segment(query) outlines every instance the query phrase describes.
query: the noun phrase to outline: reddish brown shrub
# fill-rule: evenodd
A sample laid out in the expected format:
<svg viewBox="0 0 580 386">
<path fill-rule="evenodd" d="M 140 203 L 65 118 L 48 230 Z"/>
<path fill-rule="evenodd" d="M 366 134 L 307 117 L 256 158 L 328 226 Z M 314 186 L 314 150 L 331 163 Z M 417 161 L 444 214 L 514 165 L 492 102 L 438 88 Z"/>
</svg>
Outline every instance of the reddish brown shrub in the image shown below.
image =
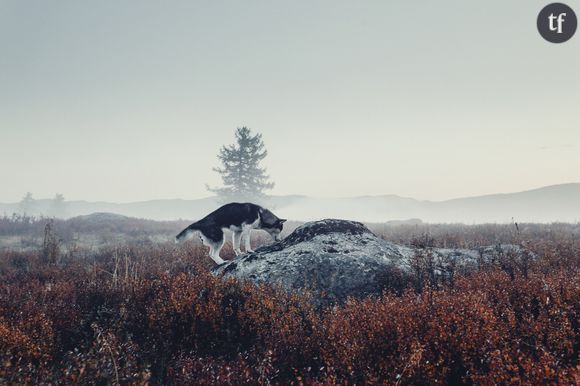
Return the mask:
<svg viewBox="0 0 580 386">
<path fill-rule="evenodd" d="M 424 287 L 420 293 L 410 289 L 399 294 L 387 292 L 376 298 L 355 299 L 323 309 L 317 308 L 307 294 L 291 294 L 279 288 L 222 279 L 207 273 L 211 263 L 202 247 L 190 243 L 178 248 L 171 245 L 120 245 L 103 249 L 84 259 L 61 256 L 57 264 L 43 262 L 39 253 L 0 252 L 0 383 L 36 384 L 41 383 L 270 384 L 517 384 L 575 383 L 578 374 L 580 283 L 577 245 L 572 241 L 537 240 L 528 243 L 538 256 L 524 271 L 517 266 L 511 275 L 494 266 L 456 277 L 452 286 Z"/>
</svg>

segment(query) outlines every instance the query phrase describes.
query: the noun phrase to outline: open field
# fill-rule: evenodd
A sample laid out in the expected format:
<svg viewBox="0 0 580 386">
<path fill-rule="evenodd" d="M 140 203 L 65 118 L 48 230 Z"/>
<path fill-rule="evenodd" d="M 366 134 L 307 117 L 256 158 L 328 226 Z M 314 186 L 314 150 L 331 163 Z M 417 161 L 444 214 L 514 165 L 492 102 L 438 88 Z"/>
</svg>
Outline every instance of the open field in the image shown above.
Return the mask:
<svg viewBox="0 0 580 386">
<path fill-rule="evenodd" d="M 49 223 L 46 219 L 0 218 L 0 383 L 12 383 L 263 384 L 335 384 L 339 383 L 422 384 L 543 384 L 550 383 L 571 384 L 578 380 L 580 293 L 580 225 L 564 224 L 475 225 L 368 224 L 377 235 L 394 242 L 423 247 L 474 247 L 499 243 L 521 244 L 538 256 L 530 262 L 505 258 L 479 267 L 476 272 L 458 276 L 452 283 L 429 282 L 427 270 L 417 270 L 417 278 L 385 291 L 381 297 L 355 299 L 323 309 L 310 303 L 308 293 L 292 294 L 271 286 L 259 286 L 218 278 L 209 273 L 213 265 L 204 247 L 195 241 L 176 246 L 171 239 L 188 222 L 158 222 L 103 215 Z M 233 258 L 231 246 L 227 243 L 222 255 Z M 266 236 L 255 237 L 258 243 L 268 242 Z"/>
</svg>

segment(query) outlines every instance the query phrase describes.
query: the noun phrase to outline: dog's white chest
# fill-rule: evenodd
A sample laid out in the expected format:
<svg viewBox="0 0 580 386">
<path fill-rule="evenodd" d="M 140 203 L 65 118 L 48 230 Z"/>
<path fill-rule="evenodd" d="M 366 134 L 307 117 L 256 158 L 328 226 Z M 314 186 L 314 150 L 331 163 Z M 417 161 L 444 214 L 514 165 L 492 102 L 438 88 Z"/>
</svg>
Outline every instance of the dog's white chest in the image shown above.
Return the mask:
<svg viewBox="0 0 580 386">
<path fill-rule="evenodd" d="M 243 229 L 248 230 L 255 229 L 259 227 L 260 222 L 260 218 L 259 217 L 252 223 L 248 224 L 244 224 L 242 225 Z"/>
</svg>

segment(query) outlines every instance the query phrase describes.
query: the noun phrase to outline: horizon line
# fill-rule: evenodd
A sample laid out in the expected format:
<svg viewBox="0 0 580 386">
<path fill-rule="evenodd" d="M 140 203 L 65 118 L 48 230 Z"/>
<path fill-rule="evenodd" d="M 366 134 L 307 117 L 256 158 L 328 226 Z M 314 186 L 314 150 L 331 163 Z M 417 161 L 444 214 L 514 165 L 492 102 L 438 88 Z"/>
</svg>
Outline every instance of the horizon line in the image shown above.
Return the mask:
<svg viewBox="0 0 580 386">
<path fill-rule="evenodd" d="M 456 197 L 442 200 L 422 199 L 390 193 L 371 195 L 339 196 L 313 196 L 301 194 L 267 195 L 267 197 L 295 197 L 319 199 L 333 199 L 338 200 L 345 199 L 378 198 L 390 196 L 404 199 L 408 199 L 423 202 L 429 202 L 438 203 L 464 199 L 470 199 L 495 196 L 499 196 L 524 193 L 536 191 L 544 189 L 572 185 L 580 185 L 580 182 L 566 182 L 564 183 L 547 185 L 529 189 L 516 191 L 491 193 L 469 196 Z M 95 200 L 78 199 L 68 200 L 64 200 L 65 203 L 79 202 L 94 203 L 104 203 L 117 205 L 121 205 L 152 202 L 157 201 L 195 201 L 211 199 L 219 196 L 207 196 L 196 198 L 164 198 L 143 200 L 131 201 L 117 201 Z M 18 205 L 21 201 L 15 202 L 0 202 L 0 204 L 7 205 Z M 39 198 L 34 201 L 50 201 L 54 198 Z"/>
</svg>

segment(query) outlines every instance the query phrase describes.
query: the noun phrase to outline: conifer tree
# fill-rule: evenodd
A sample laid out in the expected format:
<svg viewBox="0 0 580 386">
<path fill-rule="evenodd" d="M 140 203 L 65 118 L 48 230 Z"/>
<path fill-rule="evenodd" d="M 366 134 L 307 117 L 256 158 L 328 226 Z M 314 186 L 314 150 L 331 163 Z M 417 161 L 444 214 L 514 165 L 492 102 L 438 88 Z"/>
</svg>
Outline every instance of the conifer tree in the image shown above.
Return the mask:
<svg viewBox="0 0 580 386">
<path fill-rule="evenodd" d="M 265 197 L 264 191 L 273 188 L 274 183 L 270 182 L 265 169 L 260 166 L 260 162 L 266 157 L 268 153 L 262 140 L 262 136 L 258 133 L 253 136 L 250 129 L 246 127 L 241 127 L 236 130 L 235 137 L 236 143 L 221 148 L 218 157 L 222 165 L 221 167 L 212 169 L 221 175 L 224 186 L 219 188 L 207 188 L 211 191 L 217 194 L 220 199 L 224 201 L 259 201 Z"/>
<path fill-rule="evenodd" d="M 20 210 L 21 213 L 25 215 L 30 215 L 29 216 L 34 214 L 36 207 L 36 201 L 33 197 L 32 193 L 31 192 L 27 192 L 25 196 L 22 199 L 19 204 Z"/>
<path fill-rule="evenodd" d="M 50 216 L 59 218 L 63 218 L 65 215 L 65 199 L 63 194 L 57 193 L 54 198 L 53 198 L 50 206 L 49 211 Z"/>
</svg>

